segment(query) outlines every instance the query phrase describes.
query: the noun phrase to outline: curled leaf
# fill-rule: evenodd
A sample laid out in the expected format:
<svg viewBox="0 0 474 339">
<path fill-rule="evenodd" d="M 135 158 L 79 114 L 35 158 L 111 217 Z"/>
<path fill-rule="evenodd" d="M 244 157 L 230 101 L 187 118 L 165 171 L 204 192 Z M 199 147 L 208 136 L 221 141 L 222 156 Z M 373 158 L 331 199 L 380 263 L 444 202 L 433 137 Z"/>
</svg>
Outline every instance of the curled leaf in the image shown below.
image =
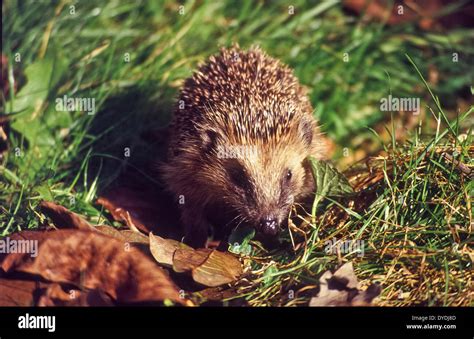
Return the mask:
<svg viewBox="0 0 474 339">
<path fill-rule="evenodd" d="M 371 304 L 372 300 L 380 294 L 380 286 L 376 284 L 372 284 L 364 291 L 360 290 L 357 278 L 354 273 L 352 263 L 349 262 L 340 267 L 334 274 L 327 270 L 320 278 L 320 290 L 317 296 L 312 298 L 310 301 L 309 306 L 366 306 Z"/>
</svg>

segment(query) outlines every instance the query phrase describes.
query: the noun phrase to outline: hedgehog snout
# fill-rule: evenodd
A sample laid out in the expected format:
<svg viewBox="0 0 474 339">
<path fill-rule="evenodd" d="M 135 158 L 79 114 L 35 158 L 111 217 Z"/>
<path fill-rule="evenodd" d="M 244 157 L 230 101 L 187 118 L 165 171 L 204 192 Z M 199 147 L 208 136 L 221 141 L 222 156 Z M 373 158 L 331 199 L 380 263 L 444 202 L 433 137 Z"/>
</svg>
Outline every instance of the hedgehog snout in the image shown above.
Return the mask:
<svg viewBox="0 0 474 339">
<path fill-rule="evenodd" d="M 262 233 L 266 235 L 275 236 L 278 232 L 279 228 L 279 224 L 276 218 L 269 216 L 268 216 L 261 219 L 258 226 Z"/>
</svg>

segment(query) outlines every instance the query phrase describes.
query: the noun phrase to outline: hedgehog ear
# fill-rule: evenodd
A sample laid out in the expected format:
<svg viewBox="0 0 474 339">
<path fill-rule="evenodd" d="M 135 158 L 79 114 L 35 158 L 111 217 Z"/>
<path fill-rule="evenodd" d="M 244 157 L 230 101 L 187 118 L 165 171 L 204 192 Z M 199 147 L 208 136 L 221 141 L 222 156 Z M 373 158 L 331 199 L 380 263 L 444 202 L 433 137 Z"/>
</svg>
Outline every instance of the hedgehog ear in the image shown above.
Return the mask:
<svg viewBox="0 0 474 339">
<path fill-rule="evenodd" d="M 216 144 L 217 144 L 218 134 L 216 131 L 210 130 L 205 130 L 200 133 L 202 145 L 201 146 L 205 152 L 208 152 L 215 148 Z"/>
<path fill-rule="evenodd" d="M 313 137 L 313 123 L 310 119 L 312 118 L 310 117 L 303 117 L 300 121 L 298 128 L 298 130 L 299 134 L 306 145 L 309 146 L 311 145 Z"/>
</svg>

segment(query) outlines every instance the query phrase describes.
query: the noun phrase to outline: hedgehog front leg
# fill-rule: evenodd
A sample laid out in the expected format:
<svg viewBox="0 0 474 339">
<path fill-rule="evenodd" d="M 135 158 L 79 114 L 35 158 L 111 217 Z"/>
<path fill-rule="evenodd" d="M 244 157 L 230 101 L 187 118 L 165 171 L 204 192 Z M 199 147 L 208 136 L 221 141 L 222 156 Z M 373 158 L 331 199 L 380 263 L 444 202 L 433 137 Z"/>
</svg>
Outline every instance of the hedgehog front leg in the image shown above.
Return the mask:
<svg viewBox="0 0 474 339">
<path fill-rule="evenodd" d="M 184 238 L 184 243 L 194 248 L 201 248 L 205 247 L 207 241 L 209 228 L 209 223 L 203 213 L 202 209 L 193 207 L 186 206 L 186 208 L 182 210 L 181 219 L 182 223 L 184 226 L 185 235 Z"/>
</svg>

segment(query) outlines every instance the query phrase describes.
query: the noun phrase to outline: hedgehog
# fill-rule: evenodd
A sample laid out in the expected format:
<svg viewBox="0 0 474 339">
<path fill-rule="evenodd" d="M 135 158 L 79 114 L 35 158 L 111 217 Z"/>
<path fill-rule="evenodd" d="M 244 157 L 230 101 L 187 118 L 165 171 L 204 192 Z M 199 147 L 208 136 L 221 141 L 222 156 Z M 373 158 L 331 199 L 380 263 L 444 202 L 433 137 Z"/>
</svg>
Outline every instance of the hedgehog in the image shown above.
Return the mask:
<svg viewBox="0 0 474 339">
<path fill-rule="evenodd" d="M 232 230 L 241 225 L 252 226 L 261 237 L 274 239 L 287 224 L 292 205 L 314 195 L 315 185 L 307 158 L 311 155 L 317 159 L 325 158 L 324 143 L 306 91 L 288 66 L 268 55 L 257 46 L 244 51 L 235 45 L 230 48 L 223 48 L 218 55 L 212 56 L 189 78 L 185 81 L 180 93 L 169 129 L 168 161 L 161 166 L 163 180 L 181 206 L 181 219 L 185 232 L 183 242 L 196 247 L 205 246 L 211 226 Z"/>
</svg>

